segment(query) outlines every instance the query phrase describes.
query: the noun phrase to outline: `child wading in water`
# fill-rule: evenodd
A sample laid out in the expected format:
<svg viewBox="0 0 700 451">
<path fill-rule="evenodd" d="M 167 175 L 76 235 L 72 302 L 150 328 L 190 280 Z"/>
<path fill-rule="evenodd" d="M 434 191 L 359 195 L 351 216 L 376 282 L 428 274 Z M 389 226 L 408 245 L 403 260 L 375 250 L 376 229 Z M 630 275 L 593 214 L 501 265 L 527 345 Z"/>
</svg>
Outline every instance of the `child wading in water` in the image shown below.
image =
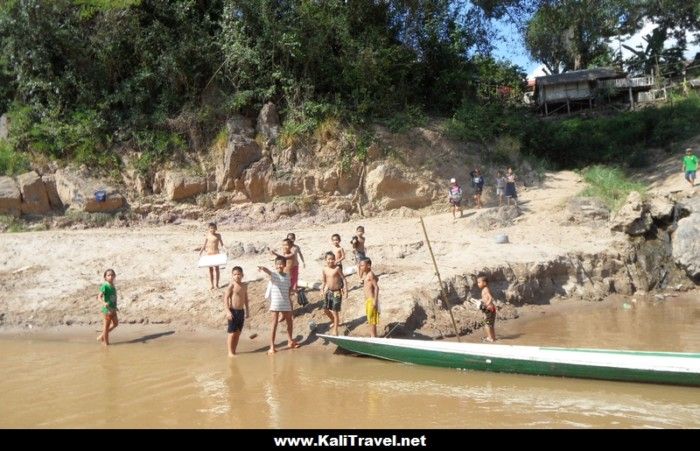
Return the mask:
<svg viewBox="0 0 700 451">
<path fill-rule="evenodd" d="M 477 286 L 482 290 L 481 295 L 482 305 L 481 309 L 485 316 L 485 320 L 487 335 L 483 340 L 489 342 L 496 342 L 495 331 L 496 307 L 495 302 L 488 286 L 488 280 L 486 276 L 480 275 L 477 279 Z"/>
<path fill-rule="evenodd" d="M 104 316 L 103 332 L 97 337 L 97 340 L 102 342 L 105 346 L 109 345 L 109 332 L 116 328 L 118 325 L 117 308 L 117 292 L 113 282 L 116 277 L 116 273 L 112 268 L 105 271 L 103 276 L 106 282 L 101 285 L 98 300 L 104 304 L 101 310 Z"/>
<path fill-rule="evenodd" d="M 200 256 L 206 249 L 207 255 L 215 255 L 220 253 L 219 246 L 225 247 L 220 234 L 217 231 L 217 225 L 214 223 L 209 223 L 208 228 L 208 232 L 205 237 L 205 241 L 200 251 Z M 220 287 L 219 286 L 220 271 L 218 266 L 214 267 L 209 267 L 210 289 L 213 290 Z"/>
<path fill-rule="evenodd" d="M 272 354 L 276 352 L 275 341 L 278 320 L 280 312 L 287 324 L 288 346 L 291 348 L 297 348 L 300 346 L 297 342 L 293 340 L 293 327 L 292 306 L 290 297 L 292 289 L 289 275 L 284 272 L 286 261 L 285 257 L 279 256 L 275 260 L 275 264 L 276 272 L 272 272 L 267 268 L 262 266 L 258 266 L 258 270 L 262 271 L 270 277 L 271 284 L 270 289 L 270 300 L 271 324 L 272 326 L 270 347 L 267 354 Z"/>
<path fill-rule="evenodd" d="M 241 267 L 237 266 L 232 269 L 232 281 L 226 291 L 224 298 L 224 302 L 228 326 L 227 330 L 228 334 L 227 342 L 228 354 L 229 357 L 235 357 L 237 346 L 244 323 L 245 319 L 249 317 L 249 304 L 247 292 L 247 283 L 242 283 L 243 275 L 243 271 Z"/>
</svg>

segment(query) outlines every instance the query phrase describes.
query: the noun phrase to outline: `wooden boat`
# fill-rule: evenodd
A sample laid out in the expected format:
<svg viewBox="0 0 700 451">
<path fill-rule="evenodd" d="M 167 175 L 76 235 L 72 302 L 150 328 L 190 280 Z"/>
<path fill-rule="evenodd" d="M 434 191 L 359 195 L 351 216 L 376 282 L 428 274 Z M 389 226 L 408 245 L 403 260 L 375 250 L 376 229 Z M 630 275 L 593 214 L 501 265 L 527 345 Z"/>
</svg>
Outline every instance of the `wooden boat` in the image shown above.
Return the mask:
<svg viewBox="0 0 700 451">
<path fill-rule="evenodd" d="M 472 370 L 554 376 L 695 386 L 700 386 L 700 353 L 653 352 L 597 349 L 586 349 L 466 343 L 435 341 L 319 335 L 345 349 L 360 354 L 407 363 Z"/>
</svg>

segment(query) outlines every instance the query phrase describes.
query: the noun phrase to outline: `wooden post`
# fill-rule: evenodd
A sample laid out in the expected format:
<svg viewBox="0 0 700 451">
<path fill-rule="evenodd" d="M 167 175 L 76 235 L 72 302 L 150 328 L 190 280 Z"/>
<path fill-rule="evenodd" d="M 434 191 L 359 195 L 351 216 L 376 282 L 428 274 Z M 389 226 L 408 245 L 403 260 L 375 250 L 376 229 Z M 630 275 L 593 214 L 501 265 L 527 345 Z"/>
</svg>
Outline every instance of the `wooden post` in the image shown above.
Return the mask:
<svg viewBox="0 0 700 451">
<path fill-rule="evenodd" d="M 630 104 L 630 110 L 634 110 L 634 103 L 632 91 L 632 84 L 630 79 L 628 75 L 627 80 L 628 84 L 628 88 Z"/>
<path fill-rule="evenodd" d="M 427 233 L 425 225 L 422 217 L 420 217 L 420 220 L 426 241 L 432 260 L 435 269 L 435 273 L 438 279 L 440 286 L 440 291 L 443 297 L 443 299 L 447 307 L 455 332 L 458 342 L 461 342 L 458 330 L 456 324 L 447 295 L 444 288 L 436 262 L 429 239 Z"/>
</svg>

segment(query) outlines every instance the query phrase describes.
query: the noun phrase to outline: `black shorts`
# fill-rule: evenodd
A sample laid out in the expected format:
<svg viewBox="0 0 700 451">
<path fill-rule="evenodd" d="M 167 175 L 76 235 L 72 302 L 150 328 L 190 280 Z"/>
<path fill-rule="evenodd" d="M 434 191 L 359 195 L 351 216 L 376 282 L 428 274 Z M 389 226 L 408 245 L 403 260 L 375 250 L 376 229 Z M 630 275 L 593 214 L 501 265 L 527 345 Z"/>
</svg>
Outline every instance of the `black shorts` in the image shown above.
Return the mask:
<svg viewBox="0 0 700 451">
<path fill-rule="evenodd" d="M 324 309 L 330 310 L 338 312 L 341 310 L 342 300 L 342 295 L 341 291 L 330 291 L 330 290 L 326 292 L 324 303 Z"/>
<path fill-rule="evenodd" d="M 243 331 L 242 330 L 244 324 L 245 316 L 245 312 L 243 309 L 237 310 L 239 309 L 229 309 L 232 314 L 232 320 L 228 320 L 228 327 L 227 332 L 231 333 Z"/>
<path fill-rule="evenodd" d="M 483 311 L 483 312 L 485 316 L 485 324 L 493 327 L 495 324 L 496 316 L 496 312 L 487 309 Z"/>
</svg>

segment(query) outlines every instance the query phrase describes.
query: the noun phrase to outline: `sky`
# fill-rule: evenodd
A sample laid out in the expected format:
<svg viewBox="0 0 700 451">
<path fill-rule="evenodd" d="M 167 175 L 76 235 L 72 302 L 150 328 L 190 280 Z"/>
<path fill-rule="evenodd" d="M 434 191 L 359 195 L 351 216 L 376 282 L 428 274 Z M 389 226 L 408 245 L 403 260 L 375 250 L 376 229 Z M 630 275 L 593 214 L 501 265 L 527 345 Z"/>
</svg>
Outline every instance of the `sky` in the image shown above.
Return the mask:
<svg viewBox="0 0 700 451">
<path fill-rule="evenodd" d="M 518 65 L 523 68 L 528 75 L 528 79 L 537 76 L 544 75 L 541 64 L 530 59 L 529 55 L 523 44 L 522 39 L 518 31 L 512 24 L 503 21 L 496 24 L 496 27 L 502 36 L 502 40 L 498 42 L 493 53 L 495 57 L 509 61 Z M 639 44 L 643 43 L 643 37 L 648 34 L 653 30 L 655 25 L 648 21 L 643 28 L 635 35 L 623 37 L 622 43 L 634 48 Z M 685 54 L 686 59 L 692 59 L 698 51 L 700 53 L 700 45 L 693 45 L 689 43 L 693 41 L 691 34 L 688 34 L 688 49 Z M 623 57 L 627 58 L 631 55 L 630 51 L 623 48 Z M 618 47 L 617 40 L 615 40 L 613 45 L 616 51 Z M 667 46 L 673 45 L 673 41 L 669 40 Z"/>
</svg>

